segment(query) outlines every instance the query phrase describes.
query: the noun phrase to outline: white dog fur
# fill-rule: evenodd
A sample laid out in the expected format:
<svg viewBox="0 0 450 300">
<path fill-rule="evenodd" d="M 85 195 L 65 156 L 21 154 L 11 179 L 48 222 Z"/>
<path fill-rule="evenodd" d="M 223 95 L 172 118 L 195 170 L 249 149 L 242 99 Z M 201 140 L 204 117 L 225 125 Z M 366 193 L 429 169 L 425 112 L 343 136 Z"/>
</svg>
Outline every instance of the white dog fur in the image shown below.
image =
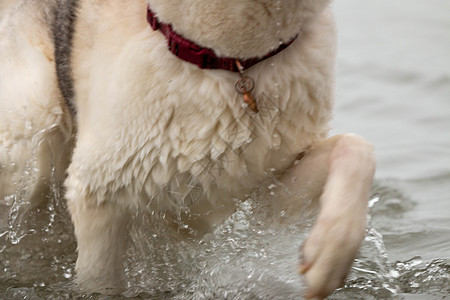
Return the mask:
<svg viewBox="0 0 450 300">
<path fill-rule="evenodd" d="M 293 191 L 307 193 L 321 205 L 318 218 L 303 248 L 303 261 L 300 268 L 309 287 L 308 297 L 324 298 L 343 283 L 364 236 L 367 202 L 375 166 L 371 145 L 359 136 L 348 134 L 327 138 L 332 113 L 336 38 L 333 19 L 328 0 L 288 0 L 280 1 L 258 0 L 165 0 L 79 1 L 71 58 L 77 116 L 73 123 L 58 86 L 55 70 L 54 48 L 48 19 L 52 12 L 48 9 L 55 0 L 22 0 L 0 23 L 0 199 L 16 191 L 18 180 L 27 167 L 27 162 L 36 157 L 37 179 L 30 183 L 29 201 L 38 206 L 53 167 L 67 189 L 66 195 L 78 242 L 77 281 L 87 291 L 119 292 L 123 279 L 123 260 L 131 211 L 138 209 L 164 211 L 173 216 L 181 215 L 184 222 L 204 233 L 222 221 L 235 210 L 232 197 L 242 198 L 266 179 L 267 170 L 275 169 L 281 181 Z M 175 31 L 203 46 L 214 49 L 218 55 L 243 59 L 264 55 L 298 34 L 298 38 L 284 51 L 252 67 L 245 73 L 256 81 L 254 95 L 265 96 L 275 108 L 275 114 L 255 114 L 243 106 L 242 97 L 233 89 L 238 74 L 222 70 L 203 70 L 179 59 L 169 52 L 163 35 L 149 27 L 145 15 L 148 3 L 162 21 L 172 24 Z M 293 164 L 301 152 L 305 154 L 298 164 Z M 298 199 L 288 199 L 293 203 L 304 204 Z M 201 188 L 202 196 L 192 190 Z M 214 208 L 214 213 L 203 213 Z"/>
</svg>

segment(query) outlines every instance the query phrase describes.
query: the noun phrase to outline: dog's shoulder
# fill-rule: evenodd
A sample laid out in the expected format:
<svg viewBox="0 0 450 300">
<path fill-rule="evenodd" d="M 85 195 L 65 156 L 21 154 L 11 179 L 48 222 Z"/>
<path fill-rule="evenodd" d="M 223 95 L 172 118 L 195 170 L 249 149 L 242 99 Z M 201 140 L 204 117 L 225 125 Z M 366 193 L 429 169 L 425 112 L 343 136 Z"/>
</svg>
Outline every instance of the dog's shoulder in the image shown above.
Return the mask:
<svg viewBox="0 0 450 300">
<path fill-rule="evenodd" d="M 43 54 L 49 62 L 54 62 L 54 48 L 52 27 L 57 13 L 57 0 L 21 0 L 9 5 L 4 12 L 5 13 L 0 23 L 0 42 L 2 43 L 0 55 L 6 57 L 13 55 L 20 58 L 22 60 L 31 59 L 35 50 Z"/>
</svg>

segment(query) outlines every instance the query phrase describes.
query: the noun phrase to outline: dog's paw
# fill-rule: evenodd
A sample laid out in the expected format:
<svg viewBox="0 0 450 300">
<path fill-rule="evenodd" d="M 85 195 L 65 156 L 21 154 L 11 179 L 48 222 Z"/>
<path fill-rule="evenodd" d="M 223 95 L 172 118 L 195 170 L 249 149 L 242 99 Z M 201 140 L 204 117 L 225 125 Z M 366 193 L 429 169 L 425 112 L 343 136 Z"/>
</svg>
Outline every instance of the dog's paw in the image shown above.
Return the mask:
<svg viewBox="0 0 450 300">
<path fill-rule="evenodd" d="M 349 272 L 360 245 L 365 235 L 365 218 L 346 213 L 339 212 L 335 214 L 326 214 L 319 217 L 309 236 L 303 245 L 299 272 L 304 275 L 308 289 L 306 294 L 306 298 L 315 298 L 322 299 L 328 296 L 336 289 L 342 286 Z"/>
</svg>

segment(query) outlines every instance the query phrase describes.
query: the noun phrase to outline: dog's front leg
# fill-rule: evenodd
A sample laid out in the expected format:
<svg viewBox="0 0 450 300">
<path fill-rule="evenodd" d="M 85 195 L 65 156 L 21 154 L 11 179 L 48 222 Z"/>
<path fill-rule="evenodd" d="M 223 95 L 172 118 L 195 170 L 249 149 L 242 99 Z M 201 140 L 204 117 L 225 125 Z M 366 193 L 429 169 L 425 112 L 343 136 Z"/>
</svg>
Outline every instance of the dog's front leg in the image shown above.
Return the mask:
<svg viewBox="0 0 450 300">
<path fill-rule="evenodd" d="M 69 199 L 69 208 L 75 228 L 75 233 L 78 244 L 78 257 L 76 265 L 77 282 L 82 289 L 89 292 L 98 292 L 106 294 L 117 294 L 123 289 L 124 271 L 124 260 L 128 235 L 128 212 L 117 204 L 105 202 L 98 205 L 93 205 L 80 199 L 74 201 Z"/>
<path fill-rule="evenodd" d="M 351 134 L 346 134 L 329 138 L 312 146 L 300 163 L 289 170 L 280 178 L 293 192 L 307 189 L 309 194 L 317 197 L 320 201 L 320 211 L 316 222 L 303 246 L 300 272 L 305 275 L 308 287 L 307 298 L 324 298 L 342 285 L 350 269 L 365 234 L 367 204 L 375 168 L 375 162 L 372 146 L 362 138 Z"/>
</svg>

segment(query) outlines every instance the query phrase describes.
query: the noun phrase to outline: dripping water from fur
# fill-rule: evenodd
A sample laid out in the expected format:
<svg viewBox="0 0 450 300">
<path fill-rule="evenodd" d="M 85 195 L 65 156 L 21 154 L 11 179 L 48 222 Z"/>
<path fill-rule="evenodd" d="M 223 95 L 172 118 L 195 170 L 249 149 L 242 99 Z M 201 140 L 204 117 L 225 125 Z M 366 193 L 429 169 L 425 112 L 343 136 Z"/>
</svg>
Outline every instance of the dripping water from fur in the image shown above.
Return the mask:
<svg viewBox="0 0 450 300">
<path fill-rule="evenodd" d="M 273 175 L 252 194 L 245 199 L 234 199 L 237 209 L 224 223 L 205 235 L 180 238 L 179 231 L 187 228 L 179 218 L 176 227 L 168 226 L 168 221 L 164 213 L 139 213 L 134 216 L 126 264 L 127 288 L 123 297 L 191 299 L 227 298 L 285 299 L 295 298 L 304 293 L 304 287 L 297 272 L 299 249 L 315 218 L 314 208 L 310 210 L 307 198 L 305 209 L 295 214 L 288 214 L 294 208 L 278 206 L 274 198 L 294 196 Z M 99 295 L 83 295 L 72 282 L 75 276 L 76 244 L 61 185 L 52 169 L 45 205 L 32 209 L 26 201 L 33 181 L 37 179 L 36 150 L 18 181 L 18 191 L 3 198 L 0 220 L 0 298 L 31 298 L 35 299 L 80 297 L 99 298 Z M 430 290 L 440 293 L 439 289 L 449 281 L 449 264 L 440 258 L 428 262 L 420 257 L 414 257 L 409 260 L 390 262 L 383 237 L 372 223 L 377 211 L 383 211 L 393 198 L 403 198 L 388 187 L 376 187 L 373 192 L 379 192 L 369 202 L 369 212 L 367 235 L 345 286 L 332 294 L 331 299 L 346 299 L 353 297 L 391 298 L 403 293 L 419 294 Z M 397 203 L 401 212 L 412 208 L 411 204 L 404 200 Z M 35 136 L 36 149 L 43 132 Z"/>
</svg>

